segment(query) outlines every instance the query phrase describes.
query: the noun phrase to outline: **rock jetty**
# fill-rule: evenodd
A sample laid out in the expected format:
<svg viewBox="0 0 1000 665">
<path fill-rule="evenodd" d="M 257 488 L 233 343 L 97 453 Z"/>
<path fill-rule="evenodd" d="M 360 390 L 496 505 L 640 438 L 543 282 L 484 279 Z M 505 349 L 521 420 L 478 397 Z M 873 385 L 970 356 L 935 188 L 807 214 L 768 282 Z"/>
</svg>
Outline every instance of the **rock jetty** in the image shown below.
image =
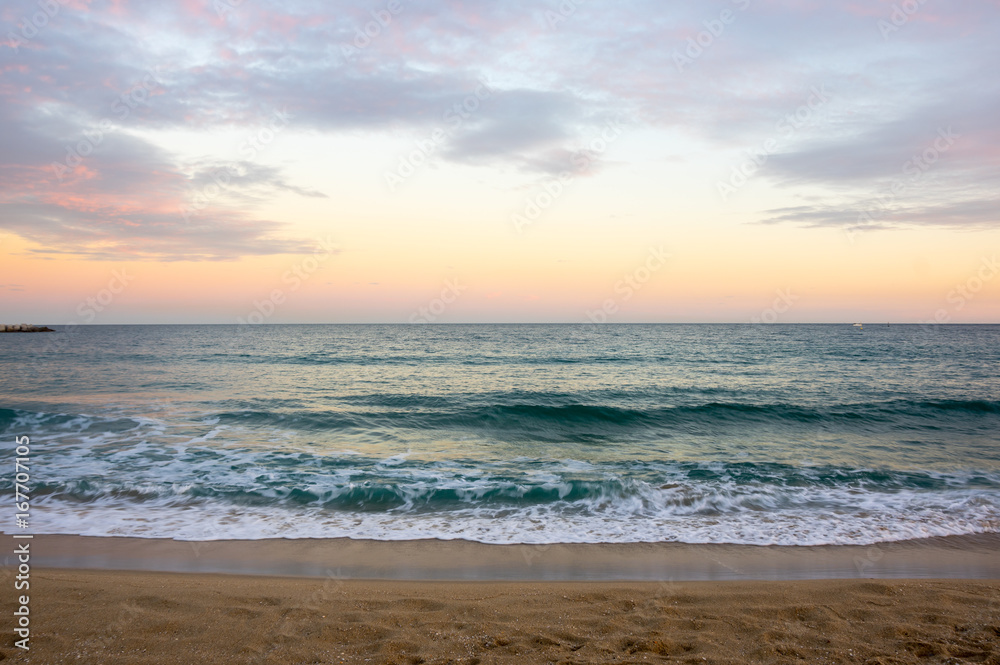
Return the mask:
<svg viewBox="0 0 1000 665">
<path fill-rule="evenodd" d="M 54 332 L 53 329 L 43 326 L 37 326 L 21 323 L 23 324 L 0 324 L 0 333 L 31 332 Z"/>
</svg>

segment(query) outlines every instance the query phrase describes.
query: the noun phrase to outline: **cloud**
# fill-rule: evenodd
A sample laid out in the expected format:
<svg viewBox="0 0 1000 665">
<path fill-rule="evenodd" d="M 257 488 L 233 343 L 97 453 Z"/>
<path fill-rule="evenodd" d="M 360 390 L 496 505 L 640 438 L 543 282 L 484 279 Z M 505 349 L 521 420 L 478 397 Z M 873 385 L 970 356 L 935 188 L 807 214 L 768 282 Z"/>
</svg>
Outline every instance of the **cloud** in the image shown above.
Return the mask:
<svg viewBox="0 0 1000 665">
<path fill-rule="evenodd" d="M 562 12 L 559 2 L 462 3 L 446 0 L 408 3 L 386 23 L 380 4 L 357 0 L 331 6 L 318 0 L 257 0 L 218 7 L 218 3 L 90 0 L 65 4 L 34 38 L 0 47 L 0 226 L 41 244 L 43 250 L 103 258 L 134 255 L 153 259 L 224 258 L 301 249 L 284 220 L 259 219 L 254 210 L 283 191 L 315 199 L 326 194 L 305 187 L 265 160 L 225 163 L 210 155 L 180 158 L 158 136 L 263 127 L 278 110 L 289 113 L 294 130 L 334 135 L 355 132 L 423 134 L 441 126 L 449 131 L 439 155 L 455 164 L 514 171 L 529 178 L 563 172 L 613 115 L 628 118 L 634 127 L 681 131 L 719 155 L 721 170 L 732 151 L 751 149 L 775 134 L 778 121 L 800 108 L 816 85 L 831 91 L 822 122 L 809 122 L 788 137 L 756 176 L 788 197 L 790 205 L 761 214 L 764 223 L 857 227 L 859 211 L 879 209 L 867 226 L 935 225 L 986 229 L 994 225 L 992 189 L 1000 166 L 1000 85 L 994 73 L 1000 55 L 998 3 L 926 4 L 888 35 L 878 26 L 894 12 L 891 0 L 834 4 L 803 0 L 760 0 L 703 4 L 655 0 L 579 4 L 553 24 L 545 12 Z M 886 200 L 908 161 L 932 144 L 939 129 L 951 127 L 963 138 L 912 186 Z M 60 174 L 51 166 L 101 127 L 101 140 L 81 163 Z M 226 187 L 194 215 L 179 214 L 209 188 L 222 169 L 233 170 Z M 20 0 L 4 5 L 1 18 L 11 27 L 39 10 L 35 2 Z M 454 116 L 471 97 L 476 109 Z M 485 80 L 491 94 L 478 99 Z M 691 60 L 679 67 L 679 52 Z"/>
<path fill-rule="evenodd" d="M 572 139 L 577 133 L 577 127 L 581 120 L 581 107 L 572 95 L 564 93 L 526 90 L 509 90 L 492 94 L 482 102 L 482 110 L 454 138 L 443 153 L 445 157 L 457 162 L 473 164 L 494 163 L 498 160 L 512 162 L 522 167 L 541 165 L 546 153 Z"/>
<path fill-rule="evenodd" d="M 873 199 L 855 201 L 849 204 L 801 206 L 768 210 L 760 223 L 767 224 L 791 223 L 800 226 L 818 228 L 831 227 L 857 231 L 883 230 L 909 228 L 925 226 L 974 230 L 986 230 L 1000 228 L 1000 195 L 991 197 L 963 200 L 950 198 L 942 202 L 890 203 Z"/>
<path fill-rule="evenodd" d="M 764 223 L 785 222 L 809 226 L 842 226 L 856 229 L 919 226 L 978 229 L 996 228 L 1000 223 L 1000 203 L 995 184 L 1000 176 L 1000 137 L 993 111 L 1000 106 L 1000 87 L 991 81 L 981 83 L 978 90 L 961 101 L 957 90 L 952 90 L 947 105 L 937 100 L 931 103 L 915 104 L 900 116 L 867 123 L 862 131 L 805 142 L 786 152 L 770 156 L 760 175 L 782 188 L 824 191 L 828 203 L 767 211 Z"/>
<path fill-rule="evenodd" d="M 0 227 L 40 245 L 28 252 L 36 254 L 71 255 L 95 259 L 218 260 L 258 254 L 295 253 L 309 249 L 307 243 L 283 237 L 281 222 L 257 219 L 240 208 L 241 203 L 264 200 L 276 191 L 286 190 L 307 196 L 325 195 L 288 183 L 275 168 L 249 163 L 220 200 L 199 215 L 184 217 L 193 185 L 206 182 L 205 164 L 191 176 L 182 172 L 182 167 L 170 153 L 140 138 L 113 131 L 88 133 L 82 126 L 72 133 L 69 123 L 47 120 L 37 124 L 20 118 L 4 117 L 0 110 L 0 121 L 6 129 L 0 144 L 6 162 L 0 166 Z M 81 140 L 64 143 L 56 136 L 73 135 Z"/>
</svg>

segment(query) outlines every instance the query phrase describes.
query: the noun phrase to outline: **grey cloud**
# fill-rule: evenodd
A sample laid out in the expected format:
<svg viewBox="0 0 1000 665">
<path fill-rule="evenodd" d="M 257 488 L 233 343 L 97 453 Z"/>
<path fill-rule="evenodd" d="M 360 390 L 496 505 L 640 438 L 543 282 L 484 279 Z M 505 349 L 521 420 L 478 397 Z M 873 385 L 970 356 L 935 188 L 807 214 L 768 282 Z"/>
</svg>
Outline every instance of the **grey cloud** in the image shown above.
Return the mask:
<svg viewBox="0 0 1000 665">
<path fill-rule="evenodd" d="M 313 243 L 277 238 L 273 234 L 283 226 L 276 222 L 247 219 L 234 215 L 224 216 L 216 215 L 188 224 L 179 223 L 180 215 L 145 213 L 122 213 L 108 210 L 84 211 L 43 204 L 18 204 L 5 206 L 8 228 L 41 245 L 39 249 L 29 249 L 30 254 L 53 255 L 70 255 L 103 260 L 151 259 L 167 261 L 198 260 L 227 260 L 246 255 L 260 255 L 310 252 L 314 250 Z"/>
<path fill-rule="evenodd" d="M 579 123 L 581 111 L 578 101 L 569 94 L 527 90 L 509 90 L 495 93 L 482 102 L 481 110 L 451 141 L 443 154 L 454 161 L 475 164 L 500 158 L 522 164 L 530 163 L 533 155 L 538 155 L 537 159 L 544 160 L 545 152 L 573 138 L 575 126 Z"/>
<path fill-rule="evenodd" d="M 986 230 L 1000 228 L 1000 196 L 986 198 L 960 199 L 952 197 L 943 197 L 943 201 L 934 201 L 894 204 L 884 208 L 877 200 L 860 200 L 840 205 L 823 205 L 791 207 L 768 210 L 760 223 L 767 224 L 790 223 L 807 227 L 828 227 L 861 230 L 898 229 L 927 226 Z"/>
<path fill-rule="evenodd" d="M 61 182 L 51 163 L 66 160 L 66 139 L 52 137 L 32 123 L 0 111 L 0 119 L 5 129 L 2 141 L 6 163 L 0 166 L 0 227 L 41 245 L 41 249 L 28 250 L 37 254 L 68 254 L 98 259 L 151 258 L 162 260 L 224 260 L 246 255 L 295 253 L 308 249 L 308 243 L 280 238 L 281 223 L 258 219 L 232 210 L 222 201 L 189 220 L 181 213 L 191 188 L 174 157 L 146 141 L 123 133 L 107 132 L 97 141 L 88 139 L 93 150 L 78 163 L 87 169 L 85 176 L 76 176 L 68 166 Z M 287 182 L 276 168 L 250 164 L 245 167 L 245 179 L 229 190 L 249 199 L 262 200 L 275 191 L 285 189 L 306 196 L 325 196 Z M 82 196 L 92 202 L 83 208 L 74 202 Z M 86 137 L 83 125 L 72 136 Z M 197 181 L 205 183 L 204 172 L 198 172 Z M 156 212 L 142 211 L 143 205 Z"/>
</svg>

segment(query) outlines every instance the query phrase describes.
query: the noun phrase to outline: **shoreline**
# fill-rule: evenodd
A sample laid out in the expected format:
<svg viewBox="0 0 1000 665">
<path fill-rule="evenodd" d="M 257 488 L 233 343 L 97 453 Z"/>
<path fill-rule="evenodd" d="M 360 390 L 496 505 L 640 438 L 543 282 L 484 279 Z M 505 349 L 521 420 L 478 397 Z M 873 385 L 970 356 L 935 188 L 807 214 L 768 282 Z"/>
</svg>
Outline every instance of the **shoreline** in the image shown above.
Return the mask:
<svg viewBox="0 0 1000 665">
<path fill-rule="evenodd" d="M 48 569 L 79 569 L 317 578 L 332 577 L 365 580 L 613 582 L 866 579 L 1000 579 L 1000 534 L 941 537 L 870 545 L 778 546 L 666 543 L 517 545 L 492 545 L 460 540 L 375 541 L 346 539 L 281 539 L 202 541 L 39 534 L 32 537 L 32 566 Z"/>
</svg>

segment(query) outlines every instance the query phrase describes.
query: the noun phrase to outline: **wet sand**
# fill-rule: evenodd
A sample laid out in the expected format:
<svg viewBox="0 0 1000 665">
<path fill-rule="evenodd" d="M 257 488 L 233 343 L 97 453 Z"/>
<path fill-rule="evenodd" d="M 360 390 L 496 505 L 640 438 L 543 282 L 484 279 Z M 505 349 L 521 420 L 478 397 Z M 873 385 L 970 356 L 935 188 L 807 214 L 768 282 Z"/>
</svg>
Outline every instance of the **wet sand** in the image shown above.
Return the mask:
<svg viewBox="0 0 1000 665">
<path fill-rule="evenodd" d="M 342 539 L 269 540 L 190 542 L 154 539 L 37 535 L 32 540 L 32 562 L 36 566 L 174 572 L 324 577 L 329 576 L 360 579 L 519 581 L 644 581 L 773 580 L 868 578 L 929 578 L 1000 579 L 1000 533 L 971 536 L 937 538 L 881 544 L 876 546 L 768 547 L 740 545 L 696 545 L 676 543 L 521 545 L 488 545 L 467 541 L 416 540 L 395 542 Z"/>
</svg>

